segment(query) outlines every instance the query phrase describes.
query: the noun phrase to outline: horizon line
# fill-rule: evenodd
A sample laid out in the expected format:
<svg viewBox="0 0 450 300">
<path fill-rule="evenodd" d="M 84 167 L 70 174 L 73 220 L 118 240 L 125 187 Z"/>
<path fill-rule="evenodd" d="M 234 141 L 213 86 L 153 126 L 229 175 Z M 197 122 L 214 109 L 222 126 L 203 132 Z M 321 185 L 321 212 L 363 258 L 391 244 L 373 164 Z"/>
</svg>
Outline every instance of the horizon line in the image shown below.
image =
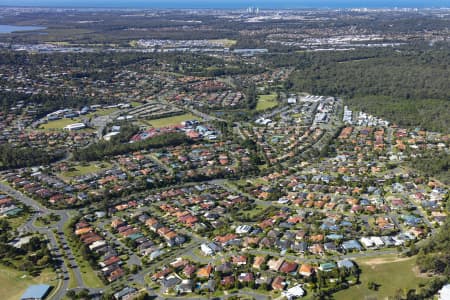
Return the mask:
<svg viewBox="0 0 450 300">
<path fill-rule="evenodd" d="M 162 6 L 148 6 L 144 5 L 140 6 L 105 6 L 101 5 L 95 6 L 88 6 L 66 5 L 68 6 L 52 5 L 4 5 L 0 4 L 0 8 L 38 8 L 61 9 L 103 9 L 126 10 L 143 10 L 147 9 L 162 10 L 242 10 L 251 7 L 259 8 L 261 10 L 289 10 L 293 9 L 300 10 L 306 9 L 329 10 L 339 10 L 362 9 L 368 9 L 372 10 L 383 9 L 395 10 L 404 9 L 416 9 L 420 10 L 427 9 L 450 9 L 450 6 L 303 6 L 269 7 L 262 7 L 251 5 L 230 7 L 198 7 L 170 6 L 166 7 Z"/>
</svg>

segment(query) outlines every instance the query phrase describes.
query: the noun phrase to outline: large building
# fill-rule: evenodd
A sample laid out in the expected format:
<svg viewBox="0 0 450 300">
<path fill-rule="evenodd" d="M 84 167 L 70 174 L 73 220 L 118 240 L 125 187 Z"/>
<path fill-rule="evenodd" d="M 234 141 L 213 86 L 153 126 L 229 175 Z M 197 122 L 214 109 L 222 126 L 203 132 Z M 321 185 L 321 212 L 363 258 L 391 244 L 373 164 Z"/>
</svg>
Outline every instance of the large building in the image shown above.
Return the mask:
<svg viewBox="0 0 450 300">
<path fill-rule="evenodd" d="M 86 125 L 83 123 L 73 123 L 75 124 L 71 124 L 64 127 L 64 129 L 71 131 L 74 130 L 80 130 L 86 128 Z"/>
<path fill-rule="evenodd" d="M 40 285 L 33 285 L 28 287 L 28 288 L 21 297 L 20 300 L 40 300 L 45 299 L 49 292 L 51 287 L 48 285 L 42 284 L 38 284 Z"/>
</svg>

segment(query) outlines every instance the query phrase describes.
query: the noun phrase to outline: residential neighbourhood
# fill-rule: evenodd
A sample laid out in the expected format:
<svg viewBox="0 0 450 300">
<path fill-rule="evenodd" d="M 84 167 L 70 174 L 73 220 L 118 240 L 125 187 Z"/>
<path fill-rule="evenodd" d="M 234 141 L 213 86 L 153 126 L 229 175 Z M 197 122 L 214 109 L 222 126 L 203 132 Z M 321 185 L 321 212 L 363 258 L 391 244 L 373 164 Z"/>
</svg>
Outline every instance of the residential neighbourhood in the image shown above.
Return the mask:
<svg viewBox="0 0 450 300">
<path fill-rule="evenodd" d="M 267 9 L 252 6 L 244 9 L 101 9 L 0 7 L 0 26 L 0 285 L 1 299 L 91 299 L 104 300 L 159 299 L 268 299 L 445 299 L 449 293 L 448 231 L 450 199 L 448 168 L 449 154 L 447 60 L 449 9 L 415 9 L 405 8 Z"/>
<path fill-rule="evenodd" d="M 108 194 L 110 203 L 96 206 L 99 211 L 78 215 L 71 228 L 74 242 L 84 247 L 97 276 L 108 285 L 126 280 L 127 276 L 142 276 L 147 285 L 156 293 L 168 296 L 213 293 L 219 293 L 238 288 L 246 288 L 265 295 L 280 295 L 290 299 L 301 297 L 316 287 L 316 277 L 322 278 L 324 286 L 333 287 L 339 282 L 351 285 L 357 282 L 358 268 L 352 259 L 362 255 L 392 254 L 421 240 L 433 233 L 446 216 L 444 201 L 448 195 L 448 188 L 443 184 L 402 165 L 402 161 L 421 154 L 422 148 L 448 152 L 449 136 L 418 130 L 407 130 L 363 113 L 345 110 L 341 116 L 339 99 L 308 96 L 289 106 L 287 110 L 264 112 L 254 123 L 245 123 L 237 130 L 247 138 L 254 138 L 258 149 L 254 152 L 225 138 L 229 133 L 221 131 L 214 123 L 194 119 L 181 122 L 177 125 L 143 131 L 131 140 L 142 140 L 170 132 L 181 132 L 194 142 L 190 145 L 170 147 L 160 150 L 139 151 L 96 162 L 93 172 L 71 176 L 63 175 L 83 165 L 64 161 L 52 164 L 49 168 L 23 169 L 3 173 L 2 178 L 8 185 L 44 205 L 53 208 L 74 207 L 99 200 Z M 328 131 L 335 131 L 336 139 L 332 140 L 333 154 L 318 161 L 302 160 L 301 154 L 314 147 Z M 261 177 L 241 177 L 252 172 L 252 161 L 255 155 L 268 164 L 282 163 L 295 159 L 298 163 L 282 170 L 267 172 Z M 0 196 L 2 215 L 18 214 L 21 209 L 7 194 Z M 134 288 L 114 292 L 120 294 L 135 294 Z M 150 190 L 142 192 L 142 181 Z M 208 139 L 211 134 L 217 136 L 215 141 Z M 260 122 L 270 118 L 278 121 Z"/>
</svg>

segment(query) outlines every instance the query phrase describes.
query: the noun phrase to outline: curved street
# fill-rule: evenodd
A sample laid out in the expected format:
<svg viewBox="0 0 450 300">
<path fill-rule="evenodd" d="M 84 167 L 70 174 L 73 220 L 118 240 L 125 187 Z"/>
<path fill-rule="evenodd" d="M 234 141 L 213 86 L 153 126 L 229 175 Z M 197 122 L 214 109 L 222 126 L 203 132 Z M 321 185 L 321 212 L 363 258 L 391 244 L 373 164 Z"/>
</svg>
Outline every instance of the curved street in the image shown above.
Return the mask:
<svg viewBox="0 0 450 300">
<path fill-rule="evenodd" d="M 69 281 L 69 268 L 73 270 L 77 287 L 82 288 L 88 288 L 84 283 L 78 266 L 72 251 L 63 232 L 64 226 L 69 219 L 69 214 L 70 210 L 52 210 L 45 207 L 36 201 L 7 185 L 0 183 L 0 190 L 5 193 L 8 194 L 24 204 L 34 209 L 35 213 L 22 225 L 18 229 L 19 232 L 37 232 L 46 236 L 49 242 L 52 252 L 56 258 L 59 258 L 61 262 L 62 283 L 57 292 L 53 295 L 54 299 L 62 299 L 68 289 Z M 37 227 L 35 224 L 36 219 L 40 216 L 44 216 L 51 213 L 58 215 L 60 220 L 56 223 L 45 227 Z M 64 259 L 54 231 L 56 231 L 61 242 L 61 245 L 66 255 L 69 265 L 66 265 L 66 261 Z"/>
</svg>

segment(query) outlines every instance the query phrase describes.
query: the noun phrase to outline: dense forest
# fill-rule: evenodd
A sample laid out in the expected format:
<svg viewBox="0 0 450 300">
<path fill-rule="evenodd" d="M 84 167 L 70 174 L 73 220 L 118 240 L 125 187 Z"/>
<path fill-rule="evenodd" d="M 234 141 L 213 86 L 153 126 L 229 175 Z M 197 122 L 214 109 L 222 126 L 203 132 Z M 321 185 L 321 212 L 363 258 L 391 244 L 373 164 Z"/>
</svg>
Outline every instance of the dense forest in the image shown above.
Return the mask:
<svg viewBox="0 0 450 300">
<path fill-rule="evenodd" d="M 353 109 L 360 109 L 384 117 L 403 126 L 419 126 L 429 130 L 449 132 L 450 124 L 450 86 L 448 80 L 450 73 L 448 62 L 450 58 L 450 51 L 446 48 L 432 48 L 423 50 L 402 50 L 386 49 L 375 51 L 370 49 L 333 53 L 303 53 L 287 59 L 292 63 L 297 65 L 297 69 L 285 85 L 295 91 L 305 91 L 313 94 L 342 96 Z M 278 64 L 283 64 L 283 59 L 274 56 L 273 61 Z"/>
<path fill-rule="evenodd" d="M 61 152 L 49 153 L 41 149 L 29 148 L 15 148 L 8 144 L 2 144 L 0 147 L 0 169 L 17 168 L 22 167 L 26 167 L 40 165 L 48 165 L 48 164 L 64 157 L 65 153 Z"/>
<path fill-rule="evenodd" d="M 47 245 L 47 241 L 38 236 L 33 236 L 28 243 L 21 246 L 21 248 L 16 248 L 8 243 L 16 236 L 9 220 L 4 218 L 0 219 L 0 220 L 0 264 L 9 267 L 28 272 L 33 276 L 38 276 L 43 269 L 51 266 L 55 266 L 59 263 L 53 258 L 49 248 Z"/>
<path fill-rule="evenodd" d="M 418 127 L 432 131 L 437 131 L 446 133 L 450 132 L 450 99 L 445 100 L 431 99 L 408 99 L 385 96 L 364 96 L 345 99 L 346 103 L 355 110 L 358 110 L 371 113 L 377 116 L 380 116 L 394 123 L 409 127 Z"/>
<path fill-rule="evenodd" d="M 447 218 L 446 222 L 440 227 L 438 231 L 433 237 L 426 241 L 424 245 L 420 247 L 418 252 L 417 261 L 421 272 L 427 272 L 435 274 L 450 277 L 450 253 L 448 250 L 450 247 L 450 218 Z"/>
<path fill-rule="evenodd" d="M 450 184 L 450 169 L 449 171 L 450 163 L 450 154 L 446 153 L 437 153 L 430 152 L 424 154 L 426 155 L 413 159 L 410 163 L 411 166 L 421 171 L 425 174 L 429 176 L 435 177 L 442 181 L 446 184 Z"/>
<path fill-rule="evenodd" d="M 35 105 L 36 111 L 36 117 L 39 118 L 44 116 L 49 113 L 62 108 L 63 107 L 73 107 L 80 108 L 86 105 L 99 104 L 98 98 L 84 97 L 75 97 L 63 95 L 56 95 L 38 94 L 34 95 L 16 92 L 0 92 L 0 106 L 3 112 L 9 112 L 10 108 L 16 105 L 20 102 L 23 102 L 25 104 L 30 104 Z"/>
<path fill-rule="evenodd" d="M 150 148 L 158 148 L 166 146 L 172 146 L 189 143 L 190 141 L 184 133 L 169 133 L 163 135 L 157 136 L 146 140 L 133 143 L 117 143 L 116 140 L 107 141 L 103 141 L 91 145 L 85 148 L 80 149 L 73 151 L 73 159 L 79 161 L 92 161 L 102 159 L 105 157 L 117 155 Z"/>
<path fill-rule="evenodd" d="M 450 254 L 449 250 L 450 244 L 450 218 L 447 217 L 446 221 L 444 223 L 432 237 L 426 240 L 424 244 L 416 248 L 413 252 L 418 252 L 416 259 L 419 271 L 423 273 L 432 274 L 433 278 L 424 286 L 413 294 L 407 299 L 431 299 L 438 291 L 442 286 L 449 282 L 450 278 Z"/>
</svg>

